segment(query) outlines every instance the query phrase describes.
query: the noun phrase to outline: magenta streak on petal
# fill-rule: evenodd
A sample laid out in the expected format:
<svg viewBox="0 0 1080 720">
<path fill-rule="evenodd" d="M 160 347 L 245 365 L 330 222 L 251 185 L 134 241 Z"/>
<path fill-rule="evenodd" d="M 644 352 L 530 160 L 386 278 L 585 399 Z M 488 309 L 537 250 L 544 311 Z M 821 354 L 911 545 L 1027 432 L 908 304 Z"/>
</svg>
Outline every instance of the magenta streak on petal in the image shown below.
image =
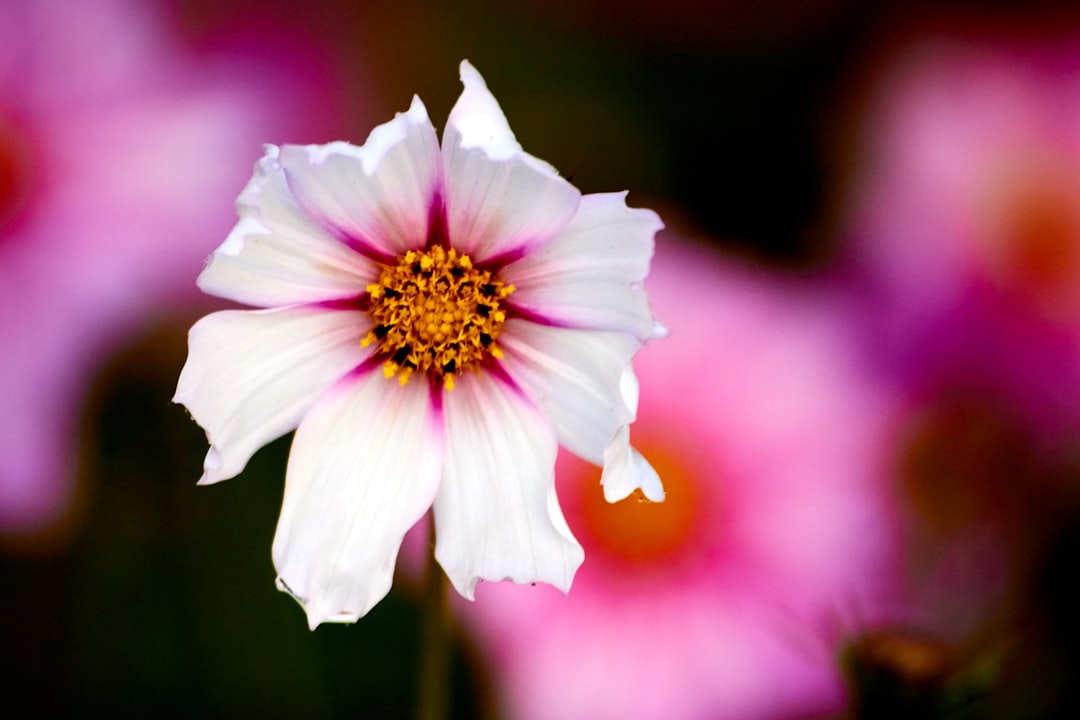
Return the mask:
<svg viewBox="0 0 1080 720">
<path fill-rule="evenodd" d="M 425 249 L 430 249 L 436 246 L 440 246 L 448 249 L 451 245 L 448 230 L 448 222 L 445 203 L 441 191 L 436 190 L 433 194 L 429 208 L 428 228 Z"/>
<path fill-rule="evenodd" d="M 518 260 L 529 254 L 542 244 L 544 241 L 540 239 L 533 240 L 476 264 L 478 268 L 492 272 L 497 273 L 502 267 Z"/>
<path fill-rule="evenodd" d="M 483 363 L 482 370 L 501 382 L 517 395 L 527 400 L 528 398 L 521 386 L 510 376 L 500 362 L 490 356 Z"/>
<path fill-rule="evenodd" d="M 364 257 L 378 263 L 385 264 L 390 264 L 394 262 L 394 258 L 378 249 L 368 240 L 349 233 L 332 222 L 311 203 L 301 190 L 292 173 L 287 169 L 283 169 L 289 190 L 301 210 L 319 225 L 330 235 L 340 242 Z"/>
<path fill-rule="evenodd" d="M 577 327 L 572 324 L 551 318 L 532 310 L 515 305 L 509 300 L 504 300 L 507 317 L 520 319 L 540 325 L 548 327 L 563 328 L 572 328 Z"/>
<path fill-rule="evenodd" d="M 427 376 L 429 388 L 429 394 L 432 410 L 437 419 L 441 421 L 443 409 L 443 393 L 444 391 L 442 378 L 431 375 Z"/>
<path fill-rule="evenodd" d="M 321 301 L 310 304 L 314 307 L 327 310 L 336 311 L 365 311 L 369 310 L 370 302 L 370 294 L 365 292 L 352 297 L 340 298 Z"/>
<path fill-rule="evenodd" d="M 342 381 L 355 379 L 372 371 L 382 366 L 385 361 L 385 357 L 381 356 L 376 352 L 362 361 L 343 376 Z"/>
</svg>

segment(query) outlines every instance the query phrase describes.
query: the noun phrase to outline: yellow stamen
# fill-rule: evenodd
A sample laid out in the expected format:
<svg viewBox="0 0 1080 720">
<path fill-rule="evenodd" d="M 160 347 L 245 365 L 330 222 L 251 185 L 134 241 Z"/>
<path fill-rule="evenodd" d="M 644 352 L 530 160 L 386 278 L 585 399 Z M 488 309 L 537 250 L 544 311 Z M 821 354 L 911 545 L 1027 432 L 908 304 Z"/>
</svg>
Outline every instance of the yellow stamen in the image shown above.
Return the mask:
<svg viewBox="0 0 1080 720">
<path fill-rule="evenodd" d="M 440 379 L 447 390 L 454 388 L 454 375 L 477 366 L 487 358 L 502 358 L 502 353 L 494 344 L 507 318 L 501 302 L 515 290 L 496 278 L 489 270 L 477 269 L 467 255 L 437 246 L 425 251 L 408 251 L 391 264 L 383 266 L 378 282 L 366 286 L 370 297 L 369 311 L 374 323 L 373 329 L 360 341 L 363 348 L 378 342 L 378 353 L 386 358 L 383 375 L 405 384 L 415 371 Z"/>
</svg>

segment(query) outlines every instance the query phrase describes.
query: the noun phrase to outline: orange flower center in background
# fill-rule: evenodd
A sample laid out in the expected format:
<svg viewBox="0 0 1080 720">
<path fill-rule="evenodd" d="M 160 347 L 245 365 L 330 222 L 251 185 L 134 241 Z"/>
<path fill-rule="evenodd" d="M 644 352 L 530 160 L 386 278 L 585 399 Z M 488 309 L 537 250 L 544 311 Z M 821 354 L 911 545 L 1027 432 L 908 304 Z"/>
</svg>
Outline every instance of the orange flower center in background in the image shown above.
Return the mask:
<svg viewBox="0 0 1080 720">
<path fill-rule="evenodd" d="M 881 690 L 883 683 L 890 683 L 884 687 L 902 686 L 913 690 L 939 686 L 947 681 L 955 666 L 956 659 L 953 649 L 942 641 L 921 634 L 900 629 L 876 629 L 856 639 L 844 649 L 842 661 L 856 692 Z"/>
<path fill-rule="evenodd" d="M 1007 260 L 1019 279 L 1036 286 L 1060 287 L 1063 281 L 1070 280 L 1076 267 L 1080 237 L 1080 222 L 1075 205 L 1076 199 L 1056 185 L 1049 184 L 1044 187 L 1021 187 L 1011 199 L 1012 205 L 1008 210 L 1005 229 Z"/>
<path fill-rule="evenodd" d="M 30 186 L 30 154 L 28 144 L 22 133 L 0 116 L 0 231 L 21 211 L 29 194 Z"/>
<path fill-rule="evenodd" d="M 1023 498 L 1040 472 L 1035 451 L 1023 430 L 1002 411 L 975 397 L 958 396 L 941 400 L 926 407 L 912 418 L 900 443 L 899 472 L 900 488 L 916 517 L 932 529 L 953 530 L 984 522 L 1001 522 L 1024 505 Z"/>
<path fill-rule="evenodd" d="M 495 342 L 507 318 L 500 302 L 515 290 L 494 277 L 491 271 L 475 268 L 469 256 L 437 246 L 425 251 L 409 251 L 398 258 L 396 263 L 383 266 L 378 282 L 366 287 L 370 294 L 369 311 L 375 322 L 374 327 L 362 341 L 363 346 L 378 343 L 379 353 L 387 358 L 383 369 L 387 378 L 396 377 L 404 385 L 415 370 L 442 379 L 446 388 L 452 391 L 454 374 L 478 365 L 488 357 L 502 357 Z"/>
<path fill-rule="evenodd" d="M 990 240 L 989 253 L 991 268 L 998 281 L 1040 301 L 1044 310 L 1055 311 L 1080 301 L 1080 225 L 1080 177 L 1070 168 L 1058 167 L 1059 163 L 1049 160 L 1032 160 L 1003 168 L 1001 179 L 988 197 L 988 217 L 983 231 Z"/>
<path fill-rule="evenodd" d="M 608 504 L 599 485 L 600 469 L 573 458 L 577 471 L 571 479 L 578 502 L 571 505 L 572 528 L 594 563 L 600 556 L 617 569 L 630 569 L 649 572 L 682 566 L 706 550 L 702 537 L 706 516 L 710 511 L 706 493 L 714 491 L 710 470 L 705 464 L 669 445 L 635 443 L 658 472 L 664 485 L 666 496 L 664 502 L 650 502 L 638 491 L 620 502 Z M 718 522 L 719 518 L 712 517 L 709 522 Z"/>
</svg>

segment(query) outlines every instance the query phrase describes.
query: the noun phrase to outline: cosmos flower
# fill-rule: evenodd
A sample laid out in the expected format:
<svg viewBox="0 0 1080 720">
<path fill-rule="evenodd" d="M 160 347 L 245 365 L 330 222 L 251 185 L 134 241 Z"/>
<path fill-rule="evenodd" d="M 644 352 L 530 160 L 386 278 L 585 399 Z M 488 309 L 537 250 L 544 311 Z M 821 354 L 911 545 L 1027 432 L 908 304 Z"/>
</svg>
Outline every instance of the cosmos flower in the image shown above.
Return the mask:
<svg viewBox="0 0 1080 720">
<path fill-rule="evenodd" d="M 215 45 L 215 54 L 195 54 L 170 32 L 164 3 L 112 0 L 90 3 L 0 1 L 0 329 L 9 340 L 0 356 L 0 408 L 10 421 L 0 424 L 0 534 L 16 543 L 62 542 L 78 513 L 73 499 L 78 421 L 94 372 L 112 349 L 157 316 L 199 300 L 189 281 L 213 246 L 196 240 L 226 231 L 232 219 L 229 206 L 218 199 L 244 179 L 250 155 L 262 138 L 322 124 L 290 68 L 304 68 L 305 59 L 290 53 L 272 60 L 234 54 L 232 44 Z M 274 77 L 273 89 L 252 81 L 251 74 Z"/>
<path fill-rule="evenodd" d="M 667 341 L 648 346 L 633 362 L 641 379 L 640 418 L 634 425 L 635 441 L 663 477 L 667 499 L 661 505 L 633 497 L 611 506 L 592 498 L 593 470 L 573 457 L 559 457 L 559 489 L 569 525 L 581 540 L 589 559 L 578 574 L 573 594 L 564 598 L 543 588 L 484 587 L 473 604 L 456 608 L 493 668 L 505 715 L 523 720 L 622 718 L 804 718 L 829 716 L 843 707 L 842 681 L 822 628 L 835 611 L 877 602 L 885 588 L 893 545 L 889 505 L 878 482 L 890 398 L 859 362 L 859 338 L 848 331 L 847 310 L 830 298 L 727 262 L 704 250 L 662 239 L 647 284 L 653 305 L 672 330 Z M 693 359 L 692 381 L 681 371 Z"/>
<path fill-rule="evenodd" d="M 189 356 L 175 396 L 207 431 L 211 445 L 201 483 L 213 483 L 237 475 L 257 448 L 296 427 L 287 469 L 284 501 L 273 547 L 279 587 L 302 603 L 312 628 L 325 621 L 355 621 L 388 593 L 402 536 L 433 506 L 437 540 L 434 554 L 460 594 L 471 599 L 477 580 L 543 581 L 566 591 L 584 555 L 561 514 L 553 478 L 557 444 L 604 468 L 604 493 L 612 501 L 639 489 L 658 501 L 664 494 L 654 470 L 629 444 L 629 425 L 636 414 L 637 384 L 629 362 L 645 341 L 664 333 L 650 313 L 641 281 L 647 273 L 660 220 L 652 211 L 627 208 L 624 193 L 582 195 L 547 164 L 523 152 L 481 76 L 465 61 L 460 68 L 465 90 L 450 114 L 441 147 L 421 100 L 372 132 L 364 145 L 268 146 L 238 204 L 240 220 L 198 280 L 206 292 L 266 309 L 214 313 L 191 328 Z"/>
</svg>

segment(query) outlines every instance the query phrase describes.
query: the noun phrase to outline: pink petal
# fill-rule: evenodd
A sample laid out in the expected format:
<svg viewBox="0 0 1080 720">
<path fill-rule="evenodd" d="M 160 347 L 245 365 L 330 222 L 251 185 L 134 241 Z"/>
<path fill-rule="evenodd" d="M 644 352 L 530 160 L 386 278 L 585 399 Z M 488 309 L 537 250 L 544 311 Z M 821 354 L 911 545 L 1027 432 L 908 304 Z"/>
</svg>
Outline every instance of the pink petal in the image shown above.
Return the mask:
<svg viewBox="0 0 1080 720">
<path fill-rule="evenodd" d="M 624 404 L 619 378 L 642 343 L 627 333 L 608 331 L 588 331 L 544 326 L 523 320 L 510 318 L 498 340 L 504 355 L 501 365 L 514 381 L 555 427 L 559 443 L 578 456 L 598 465 L 602 464 L 604 451 L 619 427 L 633 420 L 633 412 Z"/>
<path fill-rule="evenodd" d="M 557 448 L 555 432 L 527 398 L 490 375 L 474 372 L 461 375 L 454 390 L 444 393 L 447 445 L 443 483 L 435 500 L 436 556 L 460 595 L 472 600 L 477 580 L 549 583 L 566 592 L 585 555 L 566 524 L 556 498 L 554 482 L 554 464 Z"/>
<path fill-rule="evenodd" d="M 370 320 L 360 311 L 333 311 L 312 307 L 255 311 L 223 311 L 206 316 L 194 325 L 189 334 L 189 355 L 179 379 L 174 401 L 185 405 L 196 421 L 205 429 L 211 444 L 200 484 L 214 483 L 237 475 L 258 448 L 294 429 L 319 396 L 371 353 L 360 346 L 359 339 L 370 329 Z"/>
<path fill-rule="evenodd" d="M 447 222 L 451 244 L 478 262 L 505 261 L 541 244 L 574 216 L 581 194 L 549 165 L 525 153 L 515 139 L 500 108 L 477 71 L 466 61 L 461 64 L 461 76 L 465 89 L 450 114 L 443 140 L 446 183 Z"/>
<path fill-rule="evenodd" d="M 428 383 L 414 381 L 403 386 L 376 371 L 353 374 L 337 385 L 305 416 L 295 436 L 287 470 L 285 497 L 272 551 L 280 587 L 303 605 L 312 628 L 325 621 L 353 622 L 365 614 L 390 590 L 396 558 L 404 535 L 430 507 L 438 489 L 442 458 L 442 430 L 438 415 L 433 411 Z"/>
<path fill-rule="evenodd" d="M 436 204 L 441 178 L 439 149 L 435 131 L 419 98 L 414 98 L 409 111 L 399 114 L 391 121 L 375 128 L 361 148 L 341 141 L 326 145 L 286 146 L 282 151 L 281 164 L 288 179 L 290 189 L 299 206 L 331 234 L 363 255 L 385 261 L 408 250 L 423 247 L 427 242 L 432 205 Z"/>
<path fill-rule="evenodd" d="M 579 328 L 626 331 L 642 341 L 663 333 L 653 318 L 641 283 L 648 271 L 654 248 L 654 235 L 664 226 L 653 211 L 627 208 L 624 193 L 585 195 L 575 217 L 546 244 L 504 268 L 500 276 L 516 288 L 507 303 L 527 315 L 558 325 Z"/>
<path fill-rule="evenodd" d="M 376 266 L 335 239 L 298 207 L 288 188 L 280 157 L 283 150 L 268 144 L 265 156 L 257 163 L 254 176 L 237 200 L 240 220 L 224 242 L 212 255 L 208 265 L 199 277 L 198 284 L 205 292 L 250 305 L 269 307 L 315 302 L 356 296 L 378 276 Z"/>
</svg>

